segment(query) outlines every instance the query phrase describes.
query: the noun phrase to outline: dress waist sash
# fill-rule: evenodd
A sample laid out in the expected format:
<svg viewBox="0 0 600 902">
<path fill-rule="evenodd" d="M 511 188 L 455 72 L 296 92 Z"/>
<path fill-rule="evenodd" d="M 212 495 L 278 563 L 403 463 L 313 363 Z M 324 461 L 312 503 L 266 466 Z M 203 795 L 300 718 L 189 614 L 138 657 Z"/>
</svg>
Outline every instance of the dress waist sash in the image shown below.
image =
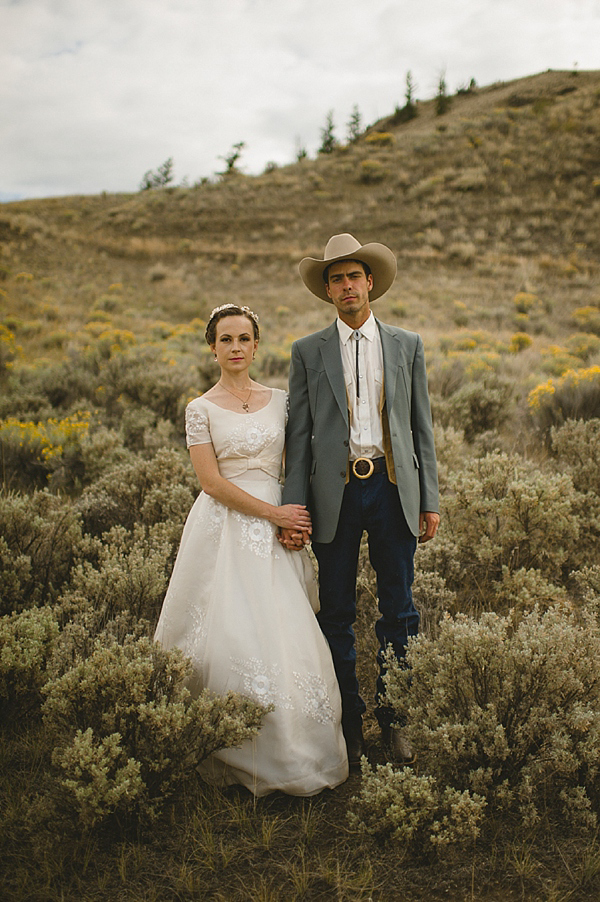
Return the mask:
<svg viewBox="0 0 600 902">
<path fill-rule="evenodd" d="M 278 480 L 281 472 L 281 462 L 267 458 L 263 459 L 259 458 L 223 458 L 218 460 L 218 464 L 220 473 L 226 479 L 238 477 L 250 470 L 261 470 Z"/>
</svg>

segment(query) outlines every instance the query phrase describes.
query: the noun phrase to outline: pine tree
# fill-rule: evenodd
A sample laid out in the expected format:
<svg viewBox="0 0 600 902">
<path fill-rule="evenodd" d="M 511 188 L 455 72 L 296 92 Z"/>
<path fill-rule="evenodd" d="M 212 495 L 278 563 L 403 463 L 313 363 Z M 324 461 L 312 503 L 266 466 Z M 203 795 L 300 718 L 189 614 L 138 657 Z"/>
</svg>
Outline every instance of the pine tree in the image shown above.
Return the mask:
<svg viewBox="0 0 600 902">
<path fill-rule="evenodd" d="M 234 144 L 228 154 L 218 157 L 226 162 L 226 169 L 218 174 L 222 176 L 232 175 L 238 172 L 237 163 L 243 151 L 246 146 L 245 142 L 241 141 Z"/>
<path fill-rule="evenodd" d="M 172 157 L 169 157 L 166 161 L 159 166 L 156 171 L 148 170 L 144 175 L 140 184 L 141 191 L 165 187 L 174 179 L 173 169 L 174 165 Z"/>
<path fill-rule="evenodd" d="M 355 104 L 352 109 L 352 113 L 347 125 L 347 138 L 349 143 L 355 142 L 360 136 L 362 129 L 362 118 L 357 104 Z"/>
<path fill-rule="evenodd" d="M 440 116 L 446 113 L 450 109 L 451 103 L 451 99 L 447 93 L 447 84 L 444 71 L 442 71 L 439 78 L 435 104 L 436 114 Z"/>
<path fill-rule="evenodd" d="M 337 139 L 334 134 L 333 109 L 327 115 L 326 123 L 325 127 L 321 129 L 321 144 L 318 152 L 321 154 L 329 154 L 333 152 L 338 143 Z"/>
</svg>

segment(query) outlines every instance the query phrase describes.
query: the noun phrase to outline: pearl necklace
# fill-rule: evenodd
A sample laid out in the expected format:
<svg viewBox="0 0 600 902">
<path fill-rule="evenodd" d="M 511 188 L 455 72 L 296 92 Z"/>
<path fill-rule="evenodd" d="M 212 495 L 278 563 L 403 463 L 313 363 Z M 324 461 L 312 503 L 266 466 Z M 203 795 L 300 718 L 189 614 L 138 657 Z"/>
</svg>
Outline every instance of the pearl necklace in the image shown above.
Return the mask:
<svg viewBox="0 0 600 902">
<path fill-rule="evenodd" d="M 249 413 L 249 402 L 253 388 L 251 384 L 248 396 L 244 402 L 239 396 L 229 389 L 219 380 L 218 384 L 225 390 L 237 399 L 242 405 L 244 412 Z"/>
</svg>

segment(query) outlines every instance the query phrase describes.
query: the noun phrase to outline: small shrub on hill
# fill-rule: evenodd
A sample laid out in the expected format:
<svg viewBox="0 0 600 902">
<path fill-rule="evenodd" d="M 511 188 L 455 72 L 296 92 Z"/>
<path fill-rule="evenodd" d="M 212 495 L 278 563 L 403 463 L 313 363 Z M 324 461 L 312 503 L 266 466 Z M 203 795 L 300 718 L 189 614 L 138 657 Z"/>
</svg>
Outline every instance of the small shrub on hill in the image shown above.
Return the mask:
<svg viewBox="0 0 600 902">
<path fill-rule="evenodd" d="M 591 305 L 575 309 L 573 314 L 573 318 L 577 326 L 582 330 L 600 336 L 600 307 Z"/>
<path fill-rule="evenodd" d="M 556 345 L 552 345 L 541 349 L 542 361 L 542 370 L 554 376 L 561 376 L 571 370 L 575 370 L 582 366 L 583 361 L 569 352 L 566 348 Z"/>
<path fill-rule="evenodd" d="M 393 134 L 388 132 L 375 132 L 366 136 L 365 140 L 365 144 L 372 148 L 387 147 L 392 147 L 395 143 L 395 138 Z"/>
<path fill-rule="evenodd" d="M 567 341 L 567 345 L 569 352 L 586 363 L 592 357 L 600 352 L 600 337 L 589 333 L 578 333 L 569 337 Z"/>
<path fill-rule="evenodd" d="M 475 836 L 484 804 L 489 812 L 508 814 L 527 830 L 545 816 L 547 823 L 584 831 L 595 831 L 600 798 L 596 784 L 600 770 L 600 635 L 595 617 L 588 613 L 580 620 L 569 606 L 555 605 L 543 614 L 534 609 L 520 621 L 486 612 L 479 621 L 463 615 L 445 619 L 435 640 L 422 636 L 410 641 L 407 670 L 390 653 L 386 678 L 387 700 L 399 718 L 406 719 L 406 732 L 418 751 L 421 779 L 428 778 L 424 791 L 430 840 L 435 841 L 431 822 L 449 826 L 452 822 L 440 793 L 451 789 L 455 800 L 464 793 L 463 816 Z M 374 773 L 359 796 L 359 816 L 366 830 L 377 831 L 378 823 L 396 828 L 402 837 L 402 824 L 409 826 L 415 817 L 417 781 L 406 769 L 404 778 L 387 773 Z"/>
<path fill-rule="evenodd" d="M 4 325 L 0 323 L 0 378 L 2 378 L 11 367 L 21 351 L 21 348 L 15 342 L 14 334 Z"/>
<path fill-rule="evenodd" d="M 513 353 L 518 353 L 530 347 L 534 340 L 525 332 L 517 332 L 512 335 L 510 343 L 510 351 Z"/>
<path fill-rule="evenodd" d="M 365 160 L 361 162 L 359 170 L 359 180 L 364 184 L 375 184 L 384 180 L 388 173 L 384 166 L 378 160 Z"/>
<path fill-rule="evenodd" d="M 54 793 L 57 810 L 73 814 L 84 829 L 109 822 L 124 825 L 133 822 L 153 821 L 160 815 L 167 800 L 195 770 L 199 763 L 215 751 L 235 745 L 257 733 L 266 709 L 232 693 L 218 699 L 207 692 L 192 700 L 185 686 L 190 664 L 177 649 L 166 651 L 148 639 L 126 638 L 123 644 L 98 642 L 92 654 L 61 676 L 45 684 L 44 721 L 54 740 L 53 762 L 59 783 Z"/>
</svg>

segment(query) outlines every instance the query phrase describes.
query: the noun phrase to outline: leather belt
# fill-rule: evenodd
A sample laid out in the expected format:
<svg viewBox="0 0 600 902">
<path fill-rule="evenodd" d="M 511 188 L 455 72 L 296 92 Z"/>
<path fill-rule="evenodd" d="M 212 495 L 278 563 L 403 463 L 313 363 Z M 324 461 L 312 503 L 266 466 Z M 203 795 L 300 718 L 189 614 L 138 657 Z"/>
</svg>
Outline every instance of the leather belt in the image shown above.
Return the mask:
<svg viewBox="0 0 600 902">
<path fill-rule="evenodd" d="M 372 475 L 384 472 L 386 472 L 386 462 L 384 457 L 372 459 L 361 457 L 351 462 L 351 473 L 357 478 L 363 480 L 370 478 Z"/>
</svg>

